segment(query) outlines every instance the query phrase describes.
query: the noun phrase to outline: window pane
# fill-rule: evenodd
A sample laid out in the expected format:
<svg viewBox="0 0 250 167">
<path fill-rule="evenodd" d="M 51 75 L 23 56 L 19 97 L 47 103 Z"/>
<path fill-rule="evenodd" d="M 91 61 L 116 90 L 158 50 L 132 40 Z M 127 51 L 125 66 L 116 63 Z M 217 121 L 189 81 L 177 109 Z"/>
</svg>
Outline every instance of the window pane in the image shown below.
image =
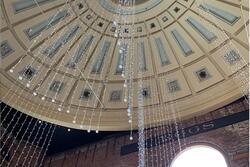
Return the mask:
<svg viewBox="0 0 250 167">
<path fill-rule="evenodd" d="M 172 167 L 227 167 L 227 165 L 224 156 L 217 150 L 211 147 L 205 146 L 195 146 L 185 150 L 178 155 L 171 166 Z"/>
</svg>

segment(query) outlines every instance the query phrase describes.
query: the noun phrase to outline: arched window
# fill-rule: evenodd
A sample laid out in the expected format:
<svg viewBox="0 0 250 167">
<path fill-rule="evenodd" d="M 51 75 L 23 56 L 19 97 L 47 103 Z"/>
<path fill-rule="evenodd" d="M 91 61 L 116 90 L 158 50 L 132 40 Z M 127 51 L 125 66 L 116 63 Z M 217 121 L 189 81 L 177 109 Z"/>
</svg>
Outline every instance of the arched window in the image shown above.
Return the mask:
<svg viewBox="0 0 250 167">
<path fill-rule="evenodd" d="M 174 160 L 171 166 L 172 167 L 228 167 L 228 166 L 224 157 L 221 152 L 211 147 L 202 145 L 198 145 L 200 146 L 193 146 L 186 149 L 179 154 Z"/>
</svg>

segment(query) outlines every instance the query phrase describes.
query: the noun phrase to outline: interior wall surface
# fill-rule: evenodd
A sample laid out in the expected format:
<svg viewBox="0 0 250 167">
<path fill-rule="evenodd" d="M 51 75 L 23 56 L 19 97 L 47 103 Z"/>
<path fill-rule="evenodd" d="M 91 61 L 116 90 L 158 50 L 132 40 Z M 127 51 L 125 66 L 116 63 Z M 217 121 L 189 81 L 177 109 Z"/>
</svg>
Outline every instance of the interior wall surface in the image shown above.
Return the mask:
<svg viewBox="0 0 250 167">
<path fill-rule="evenodd" d="M 156 146 L 155 147 L 146 149 L 146 160 L 147 166 L 154 166 L 157 164 L 161 166 L 170 166 L 174 158 L 184 149 L 196 145 L 207 145 L 219 150 L 225 157 L 229 167 L 245 167 L 249 166 L 249 128 L 248 105 L 247 100 L 241 99 L 229 105 L 214 111 L 212 111 L 207 114 L 193 118 L 188 120 L 184 120 L 178 123 L 180 129 L 186 129 L 188 131 L 188 136 L 180 140 L 170 142 Z M 129 141 L 129 135 L 118 136 L 112 137 L 102 141 L 77 148 L 58 154 L 47 157 L 44 163 L 44 167 L 120 167 L 124 166 L 129 167 L 134 167 L 138 166 L 138 152 L 136 151 L 126 150 L 127 146 L 135 145 L 135 148 L 138 140 L 137 134 L 134 134 L 134 141 Z M 204 132 L 201 127 L 207 128 L 217 120 L 217 124 L 213 128 Z M 233 119 L 233 123 L 228 122 L 228 118 Z M 126 149 L 122 156 L 121 150 Z M 157 127 L 151 130 L 157 131 Z M 163 148 L 168 151 L 164 153 Z M 244 116 L 241 119 L 239 115 Z M 145 132 L 149 133 L 150 129 Z M 223 124 L 225 125 L 219 128 Z"/>
</svg>

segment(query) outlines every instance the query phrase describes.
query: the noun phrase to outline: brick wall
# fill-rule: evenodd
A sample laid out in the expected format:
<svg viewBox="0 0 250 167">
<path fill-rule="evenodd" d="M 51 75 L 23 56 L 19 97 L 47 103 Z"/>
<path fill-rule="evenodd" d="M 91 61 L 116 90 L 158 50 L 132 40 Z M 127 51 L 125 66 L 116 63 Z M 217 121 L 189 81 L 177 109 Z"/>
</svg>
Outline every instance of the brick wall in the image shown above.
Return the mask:
<svg viewBox="0 0 250 167">
<path fill-rule="evenodd" d="M 5 135 L 0 137 L 2 137 L 1 143 L 1 147 L 0 162 L 1 163 L 3 159 L 4 161 L 2 165 L 4 167 L 10 166 L 8 167 L 19 167 L 23 165 L 26 167 L 31 167 L 35 166 L 35 162 L 38 161 L 38 165 L 39 164 L 41 160 L 38 155 L 42 155 L 41 148 L 37 147 L 34 146 L 29 143 L 26 143 L 26 141 L 20 141 L 16 139 L 13 138 L 15 137 L 8 133 L 4 133 L 5 131 L 6 130 L 2 128 L 4 127 L 0 127 L 0 134 L 5 134 Z"/>
<path fill-rule="evenodd" d="M 184 138 L 179 141 L 171 142 L 150 148 L 146 152 L 147 166 L 170 166 L 173 159 L 180 151 L 190 146 L 200 144 L 208 145 L 216 148 L 222 152 L 226 158 L 230 167 L 248 167 L 249 151 L 249 137 L 248 120 L 247 120 L 217 129 Z M 121 148 L 126 145 L 136 142 L 137 138 L 136 133 L 133 141 L 129 141 L 129 136 L 125 135 L 125 136 L 114 137 L 92 144 L 71 150 L 66 152 L 51 156 L 46 158 L 44 165 L 46 167 L 124 167 L 136 167 L 138 164 L 138 152 L 134 152 L 123 156 L 120 155 Z M 177 125 L 181 128 L 190 127 L 205 122 L 221 118 L 248 110 L 248 104 L 246 100 L 241 99 L 229 105 L 204 115 L 183 121 Z M 159 128 L 151 129 L 151 134 L 160 133 Z M 150 136 L 150 130 L 147 131 L 147 136 Z M 161 156 L 164 159 L 160 159 Z"/>
</svg>

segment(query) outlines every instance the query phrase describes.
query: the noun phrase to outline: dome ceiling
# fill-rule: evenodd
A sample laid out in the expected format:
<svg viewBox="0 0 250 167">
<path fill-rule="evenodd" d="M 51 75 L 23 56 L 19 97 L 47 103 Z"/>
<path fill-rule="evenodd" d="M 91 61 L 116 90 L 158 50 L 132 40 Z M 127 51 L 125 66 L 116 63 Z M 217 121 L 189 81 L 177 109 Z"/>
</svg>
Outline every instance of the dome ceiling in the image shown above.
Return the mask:
<svg viewBox="0 0 250 167">
<path fill-rule="evenodd" d="M 132 94 L 133 122 L 137 122 L 138 94 L 143 94 L 143 107 L 146 124 L 170 120 L 176 115 L 185 118 L 204 113 L 228 103 L 240 97 L 247 82 L 246 75 L 248 68 L 248 41 L 245 28 L 248 24 L 248 0 L 241 1 L 241 6 L 237 0 L 213 0 L 207 1 L 199 0 L 135 0 L 135 7 L 129 3 L 120 7 L 117 0 L 35 0 L 2 0 L 1 5 L 1 59 L 0 84 L 2 101 L 19 110 L 34 117 L 64 126 L 81 129 L 124 130 L 137 127 L 137 123 L 128 124 L 127 110 L 129 105 L 126 100 L 128 89 L 124 83 L 125 77 L 130 77 L 133 82 Z M 130 74 L 126 73 L 128 64 L 130 68 Z"/>
</svg>

